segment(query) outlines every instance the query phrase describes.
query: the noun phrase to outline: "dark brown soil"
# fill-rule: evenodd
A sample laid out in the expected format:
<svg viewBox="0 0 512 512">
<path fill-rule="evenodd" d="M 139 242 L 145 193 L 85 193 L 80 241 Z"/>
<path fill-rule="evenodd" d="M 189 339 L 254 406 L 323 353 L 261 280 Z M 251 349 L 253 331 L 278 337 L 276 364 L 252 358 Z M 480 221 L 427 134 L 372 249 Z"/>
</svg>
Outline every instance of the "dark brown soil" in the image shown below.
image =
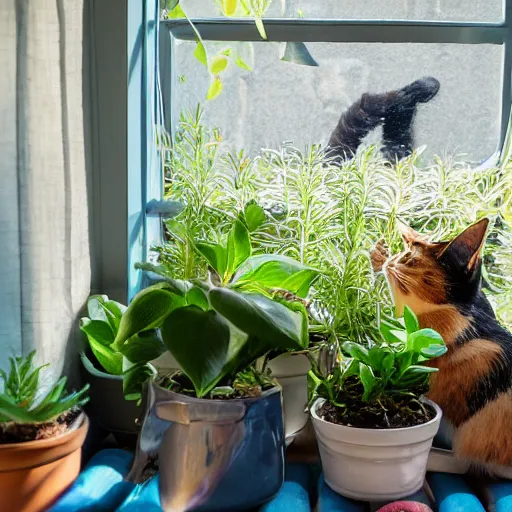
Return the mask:
<svg viewBox="0 0 512 512">
<path fill-rule="evenodd" d="M 206 399 L 225 400 L 251 398 L 255 398 L 261 396 L 263 392 L 275 386 L 275 383 L 268 378 L 260 384 L 255 382 L 240 382 L 240 380 L 230 378 L 218 383 L 216 390 L 220 387 L 228 387 L 233 388 L 234 392 L 226 395 L 216 392 L 212 392 L 202 398 Z M 192 397 L 197 397 L 194 388 L 190 381 L 182 372 L 178 371 L 171 375 L 165 377 L 158 383 L 163 387 L 177 393 Z"/>
<path fill-rule="evenodd" d="M 81 411 L 77 410 L 68 411 L 60 416 L 55 420 L 45 423 L 32 424 L 0 423 L 0 444 L 18 443 L 37 440 L 50 439 L 56 437 L 65 433 L 73 422 L 77 418 Z"/>
<path fill-rule="evenodd" d="M 435 417 L 436 411 L 429 404 L 420 401 L 417 396 L 403 395 L 384 395 L 374 402 L 365 402 L 361 401 L 362 391 L 355 386 L 349 386 L 346 391 L 341 391 L 337 398 L 338 403 L 344 407 L 334 405 L 326 401 L 318 412 L 319 416 L 326 421 L 337 424 L 360 428 L 379 429 L 402 428 L 416 426 L 427 422 Z"/>
</svg>

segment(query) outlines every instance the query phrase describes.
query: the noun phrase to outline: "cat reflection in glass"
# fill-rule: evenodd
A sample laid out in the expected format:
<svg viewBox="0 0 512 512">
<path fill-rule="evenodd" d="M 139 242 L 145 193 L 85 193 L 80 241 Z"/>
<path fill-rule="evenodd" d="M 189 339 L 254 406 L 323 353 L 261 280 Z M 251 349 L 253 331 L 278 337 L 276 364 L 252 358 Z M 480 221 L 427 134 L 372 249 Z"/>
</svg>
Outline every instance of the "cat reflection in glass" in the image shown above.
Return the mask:
<svg viewBox="0 0 512 512">
<path fill-rule="evenodd" d="M 383 132 L 383 154 L 389 161 L 394 162 L 411 154 L 413 150 L 413 136 L 412 127 L 418 104 L 427 103 L 437 95 L 440 87 L 439 81 L 432 77 L 424 77 L 400 89 L 380 94 L 365 93 L 341 115 L 337 125 L 331 135 L 328 145 L 328 154 L 336 161 L 342 161 L 353 156 L 366 135 L 381 125 Z"/>
</svg>

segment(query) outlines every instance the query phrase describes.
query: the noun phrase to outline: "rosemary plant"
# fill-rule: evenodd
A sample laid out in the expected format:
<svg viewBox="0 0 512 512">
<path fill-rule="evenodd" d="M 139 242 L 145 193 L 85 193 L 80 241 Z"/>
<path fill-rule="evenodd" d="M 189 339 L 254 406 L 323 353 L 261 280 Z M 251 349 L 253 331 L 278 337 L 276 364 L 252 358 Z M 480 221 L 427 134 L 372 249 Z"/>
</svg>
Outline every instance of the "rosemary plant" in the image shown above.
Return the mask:
<svg viewBox="0 0 512 512">
<path fill-rule="evenodd" d="M 384 238 L 393 251 L 401 249 L 401 239 L 396 226 L 399 219 L 437 240 L 448 239 L 470 223 L 483 216 L 494 216 L 497 220 L 490 234 L 485 260 L 487 286 L 503 322 L 512 321 L 506 314 L 512 293 L 512 283 L 508 276 L 512 267 L 512 233 L 509 228 L 512 181 L 507 176 L 507 168 L 472 168 L 454 158 L 436 159 L 431 163 L 423 164 L 421 149 L 392 167 L 375 147 L 364 148 L 351 160 L 338 167 L 331 163 L 318 145 L 302 150 L 286 145 L 278 149 L 265 149 L 255 156 L 227 150 L 219 131 L 202 125 L 200 108 L 194 114 L 182 115 L 178 133 L 169 152 L 166 173 L 168 183 L 166 196 L 184 202 L 185 208 L 178 218 L 169 223 L 169 241 L 158 249 L 161 261 L 175 278 L 188 278 L 205 273 L 206 269 L 197 259 L 184 234 L 188 233 L 196 239 L 214 239 L 225 235 L 227 226 L 249 202 L 254 201 L 265 209 L 266 218 L 252 235 L 256 252 L 283 254 L 294 258 L 304 265 L 313 266 L 322 272 L 312 291 L 312 296 L 321 307 L 313 307 L 314 328 L 342 340 L 350 340 L 364 343 L 369 338 L 378 338 L 379 315 L 392 315 L 391 299 L 384 277 L 373 274 L 368 253 L 379 239 Z"/>
</svg>

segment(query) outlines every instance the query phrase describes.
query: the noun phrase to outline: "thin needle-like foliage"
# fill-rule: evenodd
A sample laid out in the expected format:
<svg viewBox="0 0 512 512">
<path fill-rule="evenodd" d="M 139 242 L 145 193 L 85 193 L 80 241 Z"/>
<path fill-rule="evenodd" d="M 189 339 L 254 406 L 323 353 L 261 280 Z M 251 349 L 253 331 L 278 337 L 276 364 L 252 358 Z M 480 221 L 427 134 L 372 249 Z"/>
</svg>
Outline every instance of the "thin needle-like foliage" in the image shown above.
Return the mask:
<svg viewBox="0 0 512 512">
<path fill-rule="evenodd" d="M 265 149 L 253 157 L 242 151 L 230 151 L 224 143 L 220 131 L 204 126 L 199 108 L 194 114 L 182 115 L 178 132 L 167 152 L 169 156 L 166 163 L 167 197 L 181 201 L 185 207 L 180 216 L 169 223 L 169 238 L 159 249 L 160 262 L 166 265 L 175 277 L 187 279 L 205 272 L 206 268 L 195 254 L 188 240 L 202 238 L 215 241 L 224 235 L 230 222 L 248 202 L 255 201 L 265 209 L 268 220 L 253 234 L 254 252 L 276 252 L 290 256 L 321 271 L 322 275 L 315 283 L 312 297 L 316 306 L 312 308 L 319 329 L 334 336 L 339 340 L 368 341 L 377 336 L 379 314 L 392 314 L 391 299 L 384 277 L 372 273 L 369 251 L 383 237 L 394 252 L 402 249 L 402 242 L 396 227 L 399 219 L 436 240 L 448 240 L 482 216 L 492 216 L 495 222 L 486 247 L 485 270 L 488 292 L 504 324 L 512 321 L 509 313 L 512 290 L 512 233 L 509 228 L 512 182 L 507 165 L 488 169 L 473 168 L 455 158 L 436 159 L 431 163 L 422 163 L 422 149 L 394 165 L 385 161 L 376 147 L 362 148 L 354 158 L 337 167 L 328 159 L 320 146 L 311 146 L 302 151 L 287 144 L 277 149 Z"/>
</svg>

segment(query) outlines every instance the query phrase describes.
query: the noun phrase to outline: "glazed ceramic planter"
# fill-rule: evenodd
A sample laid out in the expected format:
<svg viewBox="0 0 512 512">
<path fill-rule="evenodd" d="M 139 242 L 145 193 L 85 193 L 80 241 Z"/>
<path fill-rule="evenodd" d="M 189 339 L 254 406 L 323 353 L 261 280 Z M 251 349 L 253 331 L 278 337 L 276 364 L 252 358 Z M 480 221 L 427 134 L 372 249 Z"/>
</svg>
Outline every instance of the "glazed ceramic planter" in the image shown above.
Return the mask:
<svg viewBox="0 0 512 512">
<path fill-rule="evenodd" d="M 192 510 L 225 512 L 246 510 L 257 506 L 271 499 L 280 489 L 284 476 L 284 437 L 280 388 L 271 389 L 258 398 L 230 400 L 208 400 L 194 398 L 168 391 L 151 382 L 147 384 L 144 401 L 146 412 L 138 443 L 135 460 L 127 480 L 139 483 L 148 460 L 158 457 L 160 474 L 159 487 L 161 506 L 164 511 L 175 512 Z"/>
<path fill-rule="evenodd" d="M 12 512 L 44 512 L 71 484 L 79 474 L 81 462 L 81 449 L 88 430 L 89 422 L 86 414 L 81 414 L 75 421 L 69 431 L 57 437 L 50 439 L 8 444 L 0 444 L 0 510 Z"/>
<path fill-rule="evenodd" d="M 436 411 L 435 418 L 424 424 L 407 428 L 385 429 L 369 429 L 350 427 L 334 424 L 321 419 L 316 412 L 325 401 L 319 398 L 310 408 L 321 457 L 325 481 L 336 492 L 347 497 L 365 501 L 388 501 L 395 500 L 411 495 L 422 487 L 427 467 L 427 461 L 433 439 L 438 430 L 442 414 L 441 409 L 433 402 L 426 400 Z"/>
<path fill-rule="evenodd" d="M 287 442 L 291 442 L 297 433 L 304 428 L 309 418 L 308 414 L 305 410 L 308 399 L 307 375 L 310 369 L 310 363 L 306 355 L 302 354 L 289 353 L 285 353 L 268 362 L 268 367 L 282 388 L 285 435 Z"/>
</svg>

